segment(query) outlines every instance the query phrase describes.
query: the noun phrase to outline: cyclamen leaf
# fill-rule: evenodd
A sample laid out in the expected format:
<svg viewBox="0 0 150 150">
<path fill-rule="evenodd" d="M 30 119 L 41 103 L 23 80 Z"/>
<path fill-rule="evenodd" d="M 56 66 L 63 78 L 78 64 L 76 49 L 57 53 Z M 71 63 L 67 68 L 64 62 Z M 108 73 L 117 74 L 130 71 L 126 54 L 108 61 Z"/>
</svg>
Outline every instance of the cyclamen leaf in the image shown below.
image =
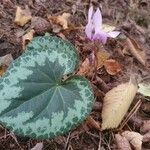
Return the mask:
<svg viewBox="0 0 150 150">
<path fill-rule="evenodd" d="M 102 112 L 102 130 L 113 128 L 119 127 L 118 126 L 126 113 L 130 105 L 134 98 L 138 88 L 137 89 L 137 84 L 131 80 L 131 81 L 127 83 L 121 84 L 111 90 L 107 93 L 106 94 L 104 98 L 104 102 Z"/>
<path fill-rule="evenodd" d="M 94 98 L 92 89 L 88 81 L 84 78 L 80 76 L 72 76 L 65 80 L 63 78 L 67 73 L 72 73 L 78 64 L 78 56 L 74 47 L 70 43 L 55 37 L 47 36 L 42 37 L 38 37 L 34 38 L 32 42 L 27 46 L 25 53 L 12 63 L 6 73 L 0 81 L 0 100 L 1 104 L 0 111 L 0 122 L 11 130 L 18 135 L 23 136 L 27 136 L 33 138 L 38 138 L 42 139 L 56 137 L 54 136 L 60 135 L 67 132 L 76 125 L 80 123 L 88 114 L 91 110 Z"/>
</svg>

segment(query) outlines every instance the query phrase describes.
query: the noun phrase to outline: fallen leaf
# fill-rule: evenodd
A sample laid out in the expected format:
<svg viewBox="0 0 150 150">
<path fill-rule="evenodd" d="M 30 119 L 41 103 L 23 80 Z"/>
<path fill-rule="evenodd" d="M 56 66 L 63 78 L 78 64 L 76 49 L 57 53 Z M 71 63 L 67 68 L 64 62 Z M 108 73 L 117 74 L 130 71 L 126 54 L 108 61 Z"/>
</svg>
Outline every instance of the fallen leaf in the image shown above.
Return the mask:
<svg viewBox="0 0 150 150">
<path fill-rule="evenodd" d="M 147 133 L 143 135 L 143 142 L 150 142 L 150 131 L 148 132 Z"/>
<path fill-rule="evenodd" d="M 33 38 L 34 33 L 35 33 L 34 29 L 31 30 L 22 37 L 23 47 L 24 50 L 26 45 L 26 44 L 32 40 Z"/>
<path fill-rule="evenodd" d="M 142 49 L 135 40 L 127 38 L 126 41 L 127 47 L 128 47 L 130 52 L 141 64 L 145 66 L 146 64 L 146 55 L 144 50 L 142 50 Z"/>
<path fill-rule="evenodd" d="M 132 150 L 130 146 L 129 141 L 124 137 L 119 134 L 115 134 L 115 138 L 117 146 L 117 149 L 122 150 Z"/>
<path fill-rule="evenodd" d="M 142 142 L 143 136 L 140 134 L 136 132 L 130 131 L 124 131 L 122 134 L 122 136 L 126 138 L 130 143 L 131 144 L 132 144 L 135 149 L 136 150 L 141 150 L 142 148 Z"/>
<path fill-rule="evenodd" d="M 145 120 L 144 122 L 143 120 L 143 125 L 141 126 L 140 131 L 142 133 L 146 133 L 150 131 L 150 120 Z"/>
<path fill-rule="evenodd" d="M 43 148 L 43 143 L 41 142 L 39 143 L 38 143 L 30 150 L 42 150 Z"/>
<path fill-rule="evenodd" d="M 100 124 L 96 121 L 90 116 L 88 118 L 87 116 L 86 122 L 89 127 L 94 128 L 98 130 L 100 130 Z"/>
<path fill-rule="evenodd" d="M 121 66 L 117 61 L 113 59 L 108 59 L 110 60 L 106 60 L 104 64 L 104 66 L 108 74 L 113 75 L 115 75 L 121 71 Z"/>
<path fill-rule="evenodd" d="M 122 84 L 119 85 L 108 92 L 106 94 L 104 98 L 104 101 L 102 111 L 102 130 L 113 128 L 117 128 L 127 111 L 130 106 L 130 105 L 134 98 L 138 88 L 136 82 L 134 78 L 131 78 L 129 82 Z"/>
<path fill-rule="evenodd" d="M 103 67 L 104 63 L 110 56 L 110 54 L 108 52 L 104 51 L 97 51 L 96 55 L 97 59 L 97 69 L 101 69 L 99 68 Z"/>
<path fill-rule="evenodd" d="M 48 17 L 49 21 L 55 24 L 57 24 L 61 26 L 62 26 L 63 29 L 67 29 L 68 27 L 68 22 L 71 15 L 70 13 L 63 13 L 62 15 L 54 16 L 52 16 L 48 15 Z"/>
<path fill-rule="evenodd" d="M 18 6 L 17 6 L 15 19 L 14 22 L 18 25 L 23 26 L 28 22 L 30 21 L 32 17 L 31 14 L 30 10 L 27 5 L 26 8 L 24 10 L 22 9 Z"/>
</svg>

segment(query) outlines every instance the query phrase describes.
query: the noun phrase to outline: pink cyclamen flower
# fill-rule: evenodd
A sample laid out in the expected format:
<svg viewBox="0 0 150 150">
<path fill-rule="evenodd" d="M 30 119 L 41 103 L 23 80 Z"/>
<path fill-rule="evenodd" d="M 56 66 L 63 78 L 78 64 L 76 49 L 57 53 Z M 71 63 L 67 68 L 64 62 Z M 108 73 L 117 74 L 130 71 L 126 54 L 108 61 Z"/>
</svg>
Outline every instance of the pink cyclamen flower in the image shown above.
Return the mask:
<svg viewBox="0 0 150 150">
<path fill-rule="evenodd" d="M 101 12 L 99 8 L 97 8 L 96 12 L 93 11 L 93 7 L 91 6 L 88 12 L 88 24 L 86 25 L 85 32 L 87 36 L 90 40 L 100 40 L 104 45 L 106 42 L 108 37 L 112 37 L 113 38 L 117 37 L 120 33 L 119 31 L 106 32 L 102 30 L 102 17 Z"/>
</svg>

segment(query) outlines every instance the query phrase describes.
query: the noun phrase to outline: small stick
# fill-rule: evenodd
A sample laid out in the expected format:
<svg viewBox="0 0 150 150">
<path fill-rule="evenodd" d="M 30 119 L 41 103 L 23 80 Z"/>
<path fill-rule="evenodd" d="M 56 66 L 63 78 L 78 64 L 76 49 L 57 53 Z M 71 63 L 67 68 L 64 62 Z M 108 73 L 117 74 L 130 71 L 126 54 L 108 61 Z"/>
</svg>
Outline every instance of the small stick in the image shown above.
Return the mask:
<svg viewBox="0 0 150 150">
<path fill-rule="evenodd" d="M 100 138 L 99 143 L 98 150 L 101 150 L 101 132 L 99 132 L 99 136 Z"/>
<path fill-rule="evenodd" d="M 66 150 L 68 145 L 71 133 L 70 131 L 69 134 L 67 138 L 67 140 L 65 144 L 65 148 L 64 149 Z"/>
</svg>

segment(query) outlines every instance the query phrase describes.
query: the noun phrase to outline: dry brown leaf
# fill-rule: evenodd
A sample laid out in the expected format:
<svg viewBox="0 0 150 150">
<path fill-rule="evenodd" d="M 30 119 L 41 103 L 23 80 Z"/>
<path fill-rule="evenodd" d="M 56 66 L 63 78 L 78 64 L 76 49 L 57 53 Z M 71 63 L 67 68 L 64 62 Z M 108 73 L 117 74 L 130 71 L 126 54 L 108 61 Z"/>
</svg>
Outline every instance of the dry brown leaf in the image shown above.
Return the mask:
<svg viewBox="0 0 150 150">
<path fill-rule="evenodd" d="M 23 47 L 24 50 L 26 45 L 26 44 L 32 40 L 33 38 L 33 36 L 35 32 L 33 29 L 31 30 L 22 37 Z"/>
<path fill-rule="evenodd" d="M 129 141 L 124 137 L 119 134 L 115 134 L 116 143 L 117 145 L 117 149 L 122 150 L 132 150 L 130 146 Z"/>
<path fill-rule="evenodd" d="M 145 120 L 143 123 L 142 128 L 141 126 L 140 130 L 141 133 L 145 133 L 149 131 L 150 131 L 150 120 Z"/>
<path fill-rule="evenodd" d="M 96 53 L 97 61 L 97 69 L 101 69 L 99 68 L 103 67 L 104 63 L 110 56 L 108 52 L 104 51 L 99 51 Z"/>
<path fill-rule="evenodd" d="M 144 134 L 143 138 L 143 142 L 150 142 L 150 131 L 148 132 L 145 134 Z"/>
<path fill-rule="evenodd" d="M 30 150 L 42 150 L 43 148 L 43 143 L 41 142 L 39 143 L 38 143 Z"/>
<path fill-rule="evenodd" d="M 62 15 L 54 16 L 50 16 L 49 14 L 48 18 L 50 22 L 57 24 L 61 26 L 62 26 L 63 29 L 67 29 L 68 27 L 68 22 L 71 15 L 70 13 L 63 13 Z"/>
<path fill-rule="evenodd" d="M 142 142 L 143 136 L 140 134 L 136 132 L 130 131 L 124 131 L 122 134 L 122 136 L 126 138 L 130 143 L 131 144 L 132 144 L 135 149 L 136 150 L 141 150 L 142 148 Z"/>
<path fill-rule="evenodd" d="M 100 124 L 96 121 L 90 116 L 88 118 L 87 116 L 86 122 L 89 127 L 94 128 L 98 130 L 100 130 Z"/>
<path fill-rule="evenodd" d="M 30 10 L 27 5 L 26 8 L 24 10 L 22 9 L 18 6 L 17 6 L 15 19 L 14 22 L 18 25 L 23 26 L 28 22 L 30 21 L 32 17 L 31 14 Z"/>
<path fill-rule="evenodd" d="M 104 66 L 108 74 L 113 75 L 115 75 L 121 71 L 121 66 L 117 61 L 113 59 L 108 59 L 110 60 L 106 60 L 104 64 Z"/>
<path fill-rule="evenodd" d="M 127 43 L 127 47 L 128 47 L 130 52 L 141 64 L 145 66 L 146 64 L 146 56 L 145 51 L 141 49 L 141 48 L 136 41 L 130 38 L 131 39 L 127 38 L 126 43 Z"/>
<path fill-rule="evenodd" d="M 138 88 L 135 79 L 130 79 L 130 81 L 126 83 L 122 84 L 119 85 L 108 92 L 106 94 L 104 98 L 104 101 L 102 111 L 102 130 L 113 128 L 117 128 L 127 111 L 130 105 L 134 98 Z"/>
</svg>

